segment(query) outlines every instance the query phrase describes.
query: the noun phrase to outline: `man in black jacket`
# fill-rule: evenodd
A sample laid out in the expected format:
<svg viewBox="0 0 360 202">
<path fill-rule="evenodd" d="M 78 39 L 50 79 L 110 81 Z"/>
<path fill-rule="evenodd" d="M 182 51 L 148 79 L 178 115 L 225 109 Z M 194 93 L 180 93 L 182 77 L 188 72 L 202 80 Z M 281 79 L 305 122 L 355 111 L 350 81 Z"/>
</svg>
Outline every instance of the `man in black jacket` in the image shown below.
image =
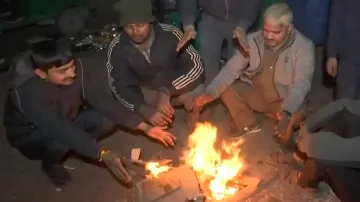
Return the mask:
<svg viewBox="0 0 360 202">
<path fill-rule="evenodd" d="M 176 104 L 184 104 L 186 109 L 191 109 L 191 101 L 194 93 L 201 90 L 198 90 L 203 77 L 203 66 L 199 55 L 195 49 L 191 46 L 180 52 L 176 52 L 176 46 L 183 36 L 182 32 L 173 26 L 159 23 L 154 20 L 151 11 L 151 4 L 150 0 L 122 0 L 115 5 L 115 9 L 119 11 L 121 17 L 120 23 L 124 28 L 123 32 L 111 42 L 108 51 L 108 61 L 107 65 L 110 85 L 115 96 L 125 106 L 131 110 L 142 113 L 145 100 L 149 101 L 149 97 L 153 94 L 156 99 L 157 110 L 168 116 L 167 122 L 170 123 L 174 112 L 170 99 L 176 97 Z M 197 114 L 192 113 L 187 120 L 193 120 Z M 144 99 L 142 90 L 147 92 Z"/>
<path fill-rule="evenodd" d="M 46 41 L 38 43 L 32 51 L 26 52 L 16 59 L 11 69 L 10 88 L 6 104 L 5 118 L 5 125 L 7 129 L 7 137 L 12 146 L 18 148 L 21 153 L 30 159 L 42 159 L 42 169 L 56 185 L 63 185 L 72 179 L 62 165 L 64 157 L 69 150 L 73 150 L 83 156 L 94 160 L 103 161 L 117 177 L 127 182 L 131 181 L 131 178 L 123 167 L 119 156 L 115 153 L 100 146 L 96 138 L 107 133 L 116 128 L 117 124 L 122 125 L 134 130 L 141 130 L 149 136 L 173 147 L 175 138 L 172 134 L 168 133 L 157 127 L 153 127 L 143 122 L 143 118 L 124 107 L 113 98 L 108 87 L 106 70 L 100 66 L 105 65 L 105 60 L 100 61 L 100 58 L 74 59 L 69 49 L 54 41 Z"/>
</svg>

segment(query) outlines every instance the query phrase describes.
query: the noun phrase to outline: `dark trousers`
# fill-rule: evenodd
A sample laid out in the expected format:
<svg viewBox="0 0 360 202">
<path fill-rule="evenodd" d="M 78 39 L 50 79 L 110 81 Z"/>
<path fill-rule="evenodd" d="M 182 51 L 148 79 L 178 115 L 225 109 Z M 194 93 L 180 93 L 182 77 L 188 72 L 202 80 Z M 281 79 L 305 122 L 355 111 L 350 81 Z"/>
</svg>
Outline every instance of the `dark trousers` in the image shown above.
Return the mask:
<svg viewBox="0 0 360 202">
<path fill-rule="evenodd" d="M 326 162 L 313 159 L 310 159 L 306 162 L 304 170 L 301 175 L 298 182 L 301 187 L 316 187 L 320 181 L 324 181 L 328 183 L 332 189 L 339 199 L 343 202 L 360 202 L 360 187 L 357 186 L 360 180 L 360 169 L 348 167 L 349 166 L 336 165 L 336 162 Z"/>
<path fill-rule="evenodd" d="M 305 166 L 299 179 L 299 185 L 303 187 L 315 187 L 321 181 L 326 181 L 331 187 L 341 201 L 348 202 L 356 202 L 360 201 L 360 189 L 357 185 L 360 180 L 360 162 L 347 162 L 327 161 L 311 158 L 306 161 Z M 321 130 L 332 132 L 344 138 L 353 138 L 359 136 L 359 127 L 360 117 L 351 113 L 347 110 L 343 110 L 336 115 L 323 126 Z"/>
<path fill-rule="evenodd" d="M 356 61 L 353 59 L 345 59 L 339 61 L 339 67 L 337 79 L 337 98 L 339 98 L 360 99 L 360 61 Z"/>
<path fill-rule="evenodd" d="M 51 139 L 46 135 L 37 130 L 35 130 L 19 142 L 21 143 L 16 146 L 23 155 L 30 159 L 35 160 L 43 160 L 44 163 L 50 164 L 59 163 L 63 158 L 69 150 L 66 146 L 61 144 L 55 140 Z M 111 132 L 111 131 L 115 129 L 115 124 L 100 114 L 96 111 L 91 109 L 87 109 L 80 112 L 78 116 L 74 121 L 74 127 L 77 127 L 87 132 L 88 134 L 96 139 Z"/>
</svg>

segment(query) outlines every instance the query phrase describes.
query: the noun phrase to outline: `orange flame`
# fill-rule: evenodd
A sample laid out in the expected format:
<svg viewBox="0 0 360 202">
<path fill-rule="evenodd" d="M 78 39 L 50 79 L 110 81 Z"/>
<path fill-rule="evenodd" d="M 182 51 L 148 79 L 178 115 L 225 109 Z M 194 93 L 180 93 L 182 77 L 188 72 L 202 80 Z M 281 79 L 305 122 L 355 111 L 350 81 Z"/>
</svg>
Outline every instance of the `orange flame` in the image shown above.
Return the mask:
<svg viewBox="0 0 360 202">
<path fill-rule="evenodd" d="M 210 198 L 216 200 L 223 200 L 235 194 L 238 188 L 227 186 L 228 182 L 240 175 L 243 167 L 243 162 L 240 157 L 240 151 L 239 147 L 243 142 L 241 138 L 239 141 L 229 143 L 223 142 L 219 151 L 215 150 L 215 146 L 217 135 L 217 128 L 208 123 L 203 124 L 198 124 L 194 132 L 190 135 L 188 149 L 184 153 L 183 159 L 186 165 L 191 166 L 196 172 L 201 186 L 203 190 L 210 190 Z"/>
<path fill-rule="evenodd" d="M 163 173 L 164 172 L 168 172 L 170 170 L 170 166 L 160 166 L 160 163 L 158 162 L 148 162 L 145 166 L 146 170 L 150 171 L 151 175 L 156 178 L 159 178 L 159 174 Z"/>
</svg>

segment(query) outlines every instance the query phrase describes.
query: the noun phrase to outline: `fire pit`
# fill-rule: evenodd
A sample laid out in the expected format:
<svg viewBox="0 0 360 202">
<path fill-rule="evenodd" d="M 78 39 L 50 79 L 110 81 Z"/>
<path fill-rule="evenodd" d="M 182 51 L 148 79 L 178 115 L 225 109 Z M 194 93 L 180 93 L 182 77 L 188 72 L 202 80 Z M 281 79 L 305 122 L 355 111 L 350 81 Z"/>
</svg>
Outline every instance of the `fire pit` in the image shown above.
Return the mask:
<svg viewBox="0 0 360 202">
<path fill-rule="evenodd" d="M 204 124 L 198 124 L 195 130 L 189 137 L 188 146 L 182 155 L 183 166 L 175 168 L 171 168 L 168 166 L 160 165 L 155 162 L 147 163 L 146 168 L 151 172 L 151 177 L 147 178 L 136 185 L 138 198 L 137 201 L 142 202 L 206 202 L 215 202 L 219 201 L 234 202 L 240 201 L 246 198 L 255 191 L 260 179 L 242 175 L 245 168 L 244 161 L 241 157 L 241 147 L 243 140 L 241 139 L 229 142 L 222 142 L 221 147 L 216 150 L 215 145 L 217 138 L 217 128 L 208 123 Z"/>
</svg>

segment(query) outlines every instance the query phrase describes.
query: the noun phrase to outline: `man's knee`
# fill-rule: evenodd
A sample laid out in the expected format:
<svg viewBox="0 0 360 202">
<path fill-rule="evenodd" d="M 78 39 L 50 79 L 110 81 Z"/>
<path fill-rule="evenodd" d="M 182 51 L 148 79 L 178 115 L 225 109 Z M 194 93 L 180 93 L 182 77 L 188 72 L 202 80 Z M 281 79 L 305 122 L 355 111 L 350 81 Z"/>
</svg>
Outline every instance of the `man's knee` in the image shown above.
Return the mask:
<svg viewBox="0 0 360 202">
<path fill-rule="evenodd" d="M 241 99 L 240 95 L 238 95 L 236 91 L 235 92 L 232 86 L 229 87 L 220 95 L 221 102 L 222 101 L 226 107 L 231 108 L 235 107 L 239 105 L 243 105 L 245 100 Z"/>
<path fill-rule="evenodd" d="M 115 130 L 116 124 L 101 114 L 97 111 L 93 109 L 88 109 L 81 112 L 78 117 L 75 121 L 74 124 L 78 127 L 79 127 L 83 130 L 88 133 L 95 138 L 97 138 L 101 136 L 106 135 L 110 133 Z"/>
</svg>

